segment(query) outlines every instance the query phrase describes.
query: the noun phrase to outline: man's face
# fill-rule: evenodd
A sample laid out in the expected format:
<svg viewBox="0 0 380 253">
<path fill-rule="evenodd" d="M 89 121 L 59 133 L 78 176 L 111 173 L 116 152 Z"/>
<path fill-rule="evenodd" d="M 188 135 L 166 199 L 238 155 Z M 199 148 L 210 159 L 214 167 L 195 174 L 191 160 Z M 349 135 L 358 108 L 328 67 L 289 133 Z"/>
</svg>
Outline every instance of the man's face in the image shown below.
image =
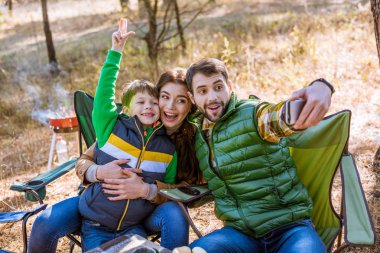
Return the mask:
<svg viewBox="0 0 380 253">
<path fill-rule="evenodd" d="M 189 91 L 189 95 L 192 101 L 196 106 L 204 115 L 208 119 L 213 122 L 216 122 L 225 112 L 228 105 L 232 90 L 230 81 L 226 81 L 222 75 L 223 74 L 214 74 L 210 76 L 206 76 L 202 73 L 198 73 L 194 75 L 192 82 L 193 93 L 192 95 Z"/>
</svg>

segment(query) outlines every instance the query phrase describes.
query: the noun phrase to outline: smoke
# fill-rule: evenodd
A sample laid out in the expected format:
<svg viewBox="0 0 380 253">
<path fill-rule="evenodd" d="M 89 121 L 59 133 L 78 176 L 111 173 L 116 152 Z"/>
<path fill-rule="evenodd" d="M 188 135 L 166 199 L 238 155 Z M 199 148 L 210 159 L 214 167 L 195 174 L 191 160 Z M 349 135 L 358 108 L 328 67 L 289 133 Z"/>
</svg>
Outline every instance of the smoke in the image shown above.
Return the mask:
<svg viewBox="0 0 380 253">
<path fill-rule="evenodd" d="M 46 125 L 49 123 L 49 119 L 66 118 L 75 116 L 75 115 L 71 98 L 70 93 L 63 88 L 59 83 L 54 84 L 51 92 L 48 97 L 44 99 L 41 94 L 41 90 L 35 86 L 29 85 L 25 86 L 25 91 L 33 98 L 33 102 L 34 106 L 31 113 L 31 117 L 35 120 L 41 123 Z"/>
<path fill-rule="evenodd" d="M 72 94 L 67 91 L 61 86 L 60 81 L 65 82 L 67 77 L 66 72 L 62 71 L 57 79 L 53 79 L 47 71 L 41 71 L 43 63 L 39 62 L 39 58 L 36 54 L 34 63 L 30 63 L 30 58 L 24 57 L 17 58 L 17 66 L 13 78 L 14 85 L 17 85 L 22 92 L 20 95 L 21 100 L 19 106 L 23 108 L 29 108 L 31 118 L 45 125 L 49 125 L 49 118 L 63 118 L 76 116 L 73 109 Z M 48 85 L 42 81 L 41 85 L 36 84 L 36 80 L 54 80 L 52 84 Z"/>
</svg>

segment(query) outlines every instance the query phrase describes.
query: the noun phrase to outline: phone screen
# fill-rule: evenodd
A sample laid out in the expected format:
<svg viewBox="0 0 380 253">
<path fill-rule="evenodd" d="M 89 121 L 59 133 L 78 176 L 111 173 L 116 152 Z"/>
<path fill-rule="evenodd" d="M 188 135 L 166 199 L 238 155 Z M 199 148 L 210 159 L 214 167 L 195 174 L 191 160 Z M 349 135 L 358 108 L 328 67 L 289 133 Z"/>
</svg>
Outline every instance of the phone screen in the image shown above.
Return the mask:
<svg viewBox="0 0 380 253">
<path fill-rule="evenodd" d="M 188 194 L 189 195 L 196 196 L 200 195 L 200 191 L 197 189 L 196 189 L 189 187 L 184 186 L 182 187 L 178 187 L 177 189 L 184 193 Z"/>
</svg>

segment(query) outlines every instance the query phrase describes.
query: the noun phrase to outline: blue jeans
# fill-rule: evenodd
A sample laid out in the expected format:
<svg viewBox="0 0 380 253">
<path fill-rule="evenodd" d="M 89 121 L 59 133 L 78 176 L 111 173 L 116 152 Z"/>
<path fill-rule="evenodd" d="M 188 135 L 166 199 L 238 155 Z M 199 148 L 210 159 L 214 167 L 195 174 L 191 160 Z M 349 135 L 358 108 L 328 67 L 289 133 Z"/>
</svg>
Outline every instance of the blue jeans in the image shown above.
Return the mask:
<svg viewBox="0 0 380 253">
<path fill-rule="evenodd" d="M 158 206 L 150 216 L 145 220 L 144 225 L 148 232 L 157 232 L 161 231 L 161 246 L 162 246 L 171 250 L 177 247 L 188 245 L 189 241 L 189 225 L 187 221 L 181 211 L 179 206 L 174 202 L 167 202 Z"/>
<path fill-rule="evenodd" d="M 177 247 L 188 245 L 189 235 L 189 226 L 178 205 L 173 202 L 166 202 L 157 207 L 151 215 L 147 218 L 142 226 L 135 226 L 129 229 L 117 233 L 108 231 L 98 223 L 86 220 L 83 220 L 82 229 L 82 247 L 83 251 L 87 251 L 96 247 L 119 236 L 127 234 L 137 234 L 143 237 L 147 237 L 144 227 L 145 227 L 146 231 L 155 233 L 157 232 L 161 232 L 161 246 L 165 247 L 172 250 Z"/>
<path fill-rule="evenodd" d="M 56 253 L 57 243 L 59 239 L 67 234 L 80 231 L 82 224 L 82 218 L 78 210 L 79 196 L 64 200 L 54 205 L 49 207 L 38 216 L 33 225 L 29 240 L 28 249 L 28 253 Z M 189 227 L 178 205 L 173 202 L 167 202 L 157 207 L 153 213 L 147 218 L 144 224 L 148 232 L 155 232 L 162 231 L 161 245 L 170 249 L 188 244 Z"/>
<path fill-rule="evenodd" d="M 238 253 L 268 253 L 272 252 L 285 253 L 322 253 L 326 252 L 326 247 L 315 230 L 311 220 L 309 218 L 301 221 L 285 226 L 267 234 L 266 236 L 259 238 L 254 238 L 243 233 L 231 227 L 226 226 L 207 235 L 191 243 L 190 248 L 201 247 L 211 253 L 215 252 L 222 253 Z"/>
<path fill-rule="evenodd" d="M 28 253 L 52 253 L 56 251 L 58 239 L 70 233 L 80 230 L 82 221 L 82 218 L 78 210 L 79 196 L 64 200 L 54 205 L 49 207 L 40 214 L 36 219 L 33 225 L 30 236 L 28 247 Z"/>
<path fill-rule="evenodd" d="M 136 234 L 146 238 L 147 236 L 144 229 L 142 225 L 138 225 L 118 232 L 114 232 L 109 230 L 105 227 L 96 222 L 88 220 L 82 220 L 82 226 L 81 230 L 82 234 L 81 238 L 82 246 L 82 252 L 88 251 L 97 247 L 104 243 L 114 239 L 120 236 L 128 234 Z"/>
</svg>

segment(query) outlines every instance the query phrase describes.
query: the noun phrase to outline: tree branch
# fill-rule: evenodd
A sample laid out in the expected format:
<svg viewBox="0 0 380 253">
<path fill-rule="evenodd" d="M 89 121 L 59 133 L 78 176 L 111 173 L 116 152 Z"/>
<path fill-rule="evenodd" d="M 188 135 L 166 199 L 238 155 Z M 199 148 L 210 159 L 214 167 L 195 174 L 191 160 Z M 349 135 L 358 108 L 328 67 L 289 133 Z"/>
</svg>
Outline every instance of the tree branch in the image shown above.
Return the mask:
<svg viewBox="0 0 380 253">
<path fill-rule="evenodd" d="M 170 8 L 172 4 L 172 1 L 170 1 L 166 8 L 163 20 L 163 26 L 161 31 L 157 38 L 157 45 L 161 44 L 160 43 L 161 38 L 165 35 L 167 28 L 167 21 L 168 23 L 167 19 Z M 171 23 L 170 19 L 171 20 L 169 17 L 169 28 L 170 26 L 170 21 Z"/>
<path fill-rule="evenodd" d="M 198 16 L 202 13 L 203 13 L 204 8 L 210 3 L 213 1 L 211 0 L 210 0 L 206 2 L 198 11 L 190 20 L 187 24 L 186 24 L 181 28 L 184 30 L 191 25 Z M 179 34 L 178 30 L 177 32 L 168 37 L 163 38 L 161 41 L 161 43 L 162 43 L 171 39 L 179 35 Z"/>
</svg>

